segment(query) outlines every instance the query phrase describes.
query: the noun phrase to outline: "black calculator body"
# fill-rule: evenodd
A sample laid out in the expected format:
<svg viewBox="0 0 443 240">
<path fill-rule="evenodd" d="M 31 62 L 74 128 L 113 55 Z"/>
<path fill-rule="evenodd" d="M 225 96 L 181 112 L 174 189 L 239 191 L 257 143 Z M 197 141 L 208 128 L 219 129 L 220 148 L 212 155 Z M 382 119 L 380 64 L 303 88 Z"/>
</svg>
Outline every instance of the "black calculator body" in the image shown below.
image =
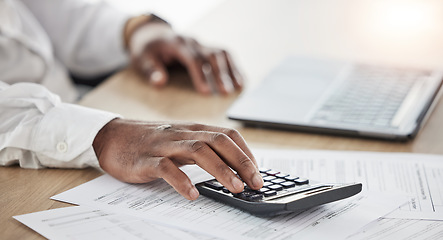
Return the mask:
<svg viewBox="0 0 443 240">
<path fill-rule="evenodd" d="M 201 194 L 259 216 L 271 216 L 293 212 L 300 212 L 306 209 L 346 198 L 354 195 L 360 192 L 362 188 L 362 183 L 341 184 L 313 182 L 307 179 L 283 173 L 269 169 L 260 169 L 264 182 L 263 188 L 259 190 L 252 190 L 245 185 L 244 191 L 240 193 L 232 193 L 224 187 L 215 179 L 210 180 L 196 184 L 197 188 Z"/>
</svg>

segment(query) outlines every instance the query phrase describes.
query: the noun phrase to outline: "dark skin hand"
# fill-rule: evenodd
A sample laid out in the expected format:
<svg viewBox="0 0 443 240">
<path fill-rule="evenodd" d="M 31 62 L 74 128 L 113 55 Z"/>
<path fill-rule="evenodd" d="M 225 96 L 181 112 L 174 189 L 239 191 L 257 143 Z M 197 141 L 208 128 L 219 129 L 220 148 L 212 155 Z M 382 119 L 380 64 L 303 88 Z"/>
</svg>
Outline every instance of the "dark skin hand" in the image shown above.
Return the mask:
<svg viewBox="0 0 443 240">
<path fill-rule="evenodd" d="M 141 24 L 137 24 L 138 17 L 129 20 L 125 31 L 129 53 L 134 67 L 139 74 L 155 87 L 162 87 L 167 84 L 169 76 L 168 77 L 167 67 L 174 63 L 178 63 L 184 66 L 187 70 L 191 77 L 193 86 L 199 93 L 207 95 L 215 93 L 226 95 L 237 90 L 241 90 L 243 85 L 243 79 L 228 52 L 222 49 L 206 47 L 202 45 L 194 39 L 177 34 L 168 24 L 155 22 L 150 22 Z"/>
<path fill-rule="evenodd" d="M 232 129 L 198 124 L 185 124 L 151 123 L 119 119 L 114 119 L 101 129 L 94 140 L 93 145 L 101 167 L 112 176 L 122 181 L 132 183 L 143 183 L 162 178 L 172 186 L 179 193 L 189 200 L 194 200 L 198 197 L 199 193 L 186 174 L 178 168 L 183 165 L 196 164 L 211 174 L 230 191 L 236 193 L 243 191 L 244 185 L 231 169 L 235 170 L 249 187 L 256 190 L 263 186 L 263 180 L 258 170 L 256 161 L 241 135 L 237 131 Z"/>
<path fill-rule="evenodd" d="M 199 193 L 188 177 L 178 167 L 189 164 L 196 164 L 211 174 L 221 183 L 232 192 L 237 193 L 243 191 L 244 185 L 231 169 L 235 170 L 246 183 L 253 189 L 260 189 L 263 185 L 263 181 L 258 171 L 256 161 L 240 134 L 232 129 L 196 124 L 174 124 L 170 127 L 165 128 L 167 123 L 152 123 L 115 119 L 103 127 L 96 136 L 93 145 L 101 167 L 111 175 L 122 181 L 133 183 L 143 183 L 162 178 L 186 198 L 192 200 L 196 199 Z M 131 58 L 131 64 L 139 74 L 155 87 L 164 87 L 168 81 L 167 67 L 172 64 L 178 63 L 184 66 L 190 75 L 195 89 L 200 93 L 205 94 L 218 93 L 226 95 L 242 88 L 243 80 L 229 54 L 224 50 L 202 46 L 196 40 L 176 34 L 169 25 L 150 16 L 141 15 L 128 20 L 124 30 L 124 42 Z"/>
</svg>

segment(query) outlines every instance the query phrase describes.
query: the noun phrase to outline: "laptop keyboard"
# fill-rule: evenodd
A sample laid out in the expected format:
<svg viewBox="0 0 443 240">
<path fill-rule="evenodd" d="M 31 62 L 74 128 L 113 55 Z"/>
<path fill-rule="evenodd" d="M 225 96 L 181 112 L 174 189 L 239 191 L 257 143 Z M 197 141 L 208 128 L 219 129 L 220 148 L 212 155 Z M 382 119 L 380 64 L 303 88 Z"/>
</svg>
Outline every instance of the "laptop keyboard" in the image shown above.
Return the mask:
<svg viewBox="0 0 443 240">
<path fill-rule="evenodd" d="M 382 128 L 393 127 L 391 123 L 406 96 L 416 82 L 423 78 L 429 77 L 431 72 L 407 69 L 397 69 L 363 65 L 358 65 L 353 68 L 351 72 L 341 84 L 326 100 L 318 109 L 313 116 L 312 121 L 319 123 L 330 123 L 374 126 Z"/>
</svg>

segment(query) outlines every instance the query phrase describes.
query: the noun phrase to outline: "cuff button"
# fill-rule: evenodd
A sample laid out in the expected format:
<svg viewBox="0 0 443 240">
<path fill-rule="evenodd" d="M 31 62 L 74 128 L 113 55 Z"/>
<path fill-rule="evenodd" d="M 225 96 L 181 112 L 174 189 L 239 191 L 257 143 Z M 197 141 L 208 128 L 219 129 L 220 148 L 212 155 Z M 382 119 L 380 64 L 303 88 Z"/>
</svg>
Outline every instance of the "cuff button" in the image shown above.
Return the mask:
<svg viewBox="0 0 443 240">
<path fill-rule="evenodd" d="M 66 142 L 59 142 L 56 147 L 58 152 L 63 153 L 67 152 L 68 148 L 68 146 Z"/>
</svg>

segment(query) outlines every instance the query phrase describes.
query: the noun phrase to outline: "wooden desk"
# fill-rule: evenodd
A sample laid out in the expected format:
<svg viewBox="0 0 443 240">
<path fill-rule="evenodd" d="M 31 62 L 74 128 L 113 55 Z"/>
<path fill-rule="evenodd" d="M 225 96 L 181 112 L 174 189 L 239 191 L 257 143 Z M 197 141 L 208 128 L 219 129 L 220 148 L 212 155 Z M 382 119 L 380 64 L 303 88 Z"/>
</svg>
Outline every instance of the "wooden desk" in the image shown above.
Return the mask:
<svg viewBox="0 0 443 240">
<path fill-rule="evenodd" d="M 368 33 L 362 32 L 356 20 L 363 20 L 358 13 L 371 1 L 340 0 L 334 1 L 321 0 L 303 1 L 233 1 L 225 1 L 202 21 L 191 27 L 187 33 L 201 39 L 206 43 L 222 46 L 230 50 L 247 79 L 249 88 L 253 87 L 276 64 L 288 54 L 298 54 L 350 59 L 392 62 L 431 67 L 437 66 L 443 62 L 443 35 L 440 31 L 431 39 L 433 44 L 402 49 L 394 44 L 389 48 L 383 48 L 381 43 L 360 39 Z M 117 112 L 128 118 L 156 121 L 160 120 L 189 121 L 220 125 L 237 128 L 252 147 L 261 147 L 307 149 L 349 150 L 426 153 L 443 154 L 443 100 L 440 100 L 429 120 L 414 141 L 403 143 L 294 132 L 277 131 L 244 127 L 237 122 L 226 119 L 225 112 L 237 96 L 222 97 L 218 96 L 208 97 L 198 96 L 188 85 L 182 84 L 187 77 L 182 71 L 172 73 L 173 84 L 164 89 L 158 91 L 147 85 L 130 71 L 125 70 L 114 76 L 87 95 L 79 104 L 86 106 Z M 28 170 L 17 167 L 0 168 L 0 239 L 41 239 L 42 237 L 13 219 L 12 216 L 54 208 L 63 207 L 69 205 L 50 200 L 49 197 L 88 181 L 103 173 L 96 169 L 74 170 L 49 169 L 43 170 Z M 387 41 L 388 46 L 393 43 Z"/>
<path fill-rule="evenodd" d="M 425 126 L 413 141 L 405 142 L 392 142 L 380 140 L 365 139 L 297 132 L 264 129 L 245 127 L 238 122 L 226 118 L 225 113 L 227 109 L 237 97 L 236 95 L 227 97 L 217 96 L 207 97 L 195 94 L 194 90 L 189 86 L 184 84 L 181 80 L 189 78 L 182 72 L 176 72 L 171 76 L 174 83 L 164 89 L 158 90 L 153 88 L 146 84 L 133 72 L 126 70 L 114 76 L 82 100 L 82 105 L 120 113 L 127 118 L 151 121 L 191 121 L 225 126 L 235 128 L 240 131 L 248 143 L 253 147 L 289 148 L 298 149 L 317 149 L 401 152 L 413 152 L 443 154 L 443 129 L 441 125 L 443 118 L 443 97 L 439 102 Z"/>
</svg>

